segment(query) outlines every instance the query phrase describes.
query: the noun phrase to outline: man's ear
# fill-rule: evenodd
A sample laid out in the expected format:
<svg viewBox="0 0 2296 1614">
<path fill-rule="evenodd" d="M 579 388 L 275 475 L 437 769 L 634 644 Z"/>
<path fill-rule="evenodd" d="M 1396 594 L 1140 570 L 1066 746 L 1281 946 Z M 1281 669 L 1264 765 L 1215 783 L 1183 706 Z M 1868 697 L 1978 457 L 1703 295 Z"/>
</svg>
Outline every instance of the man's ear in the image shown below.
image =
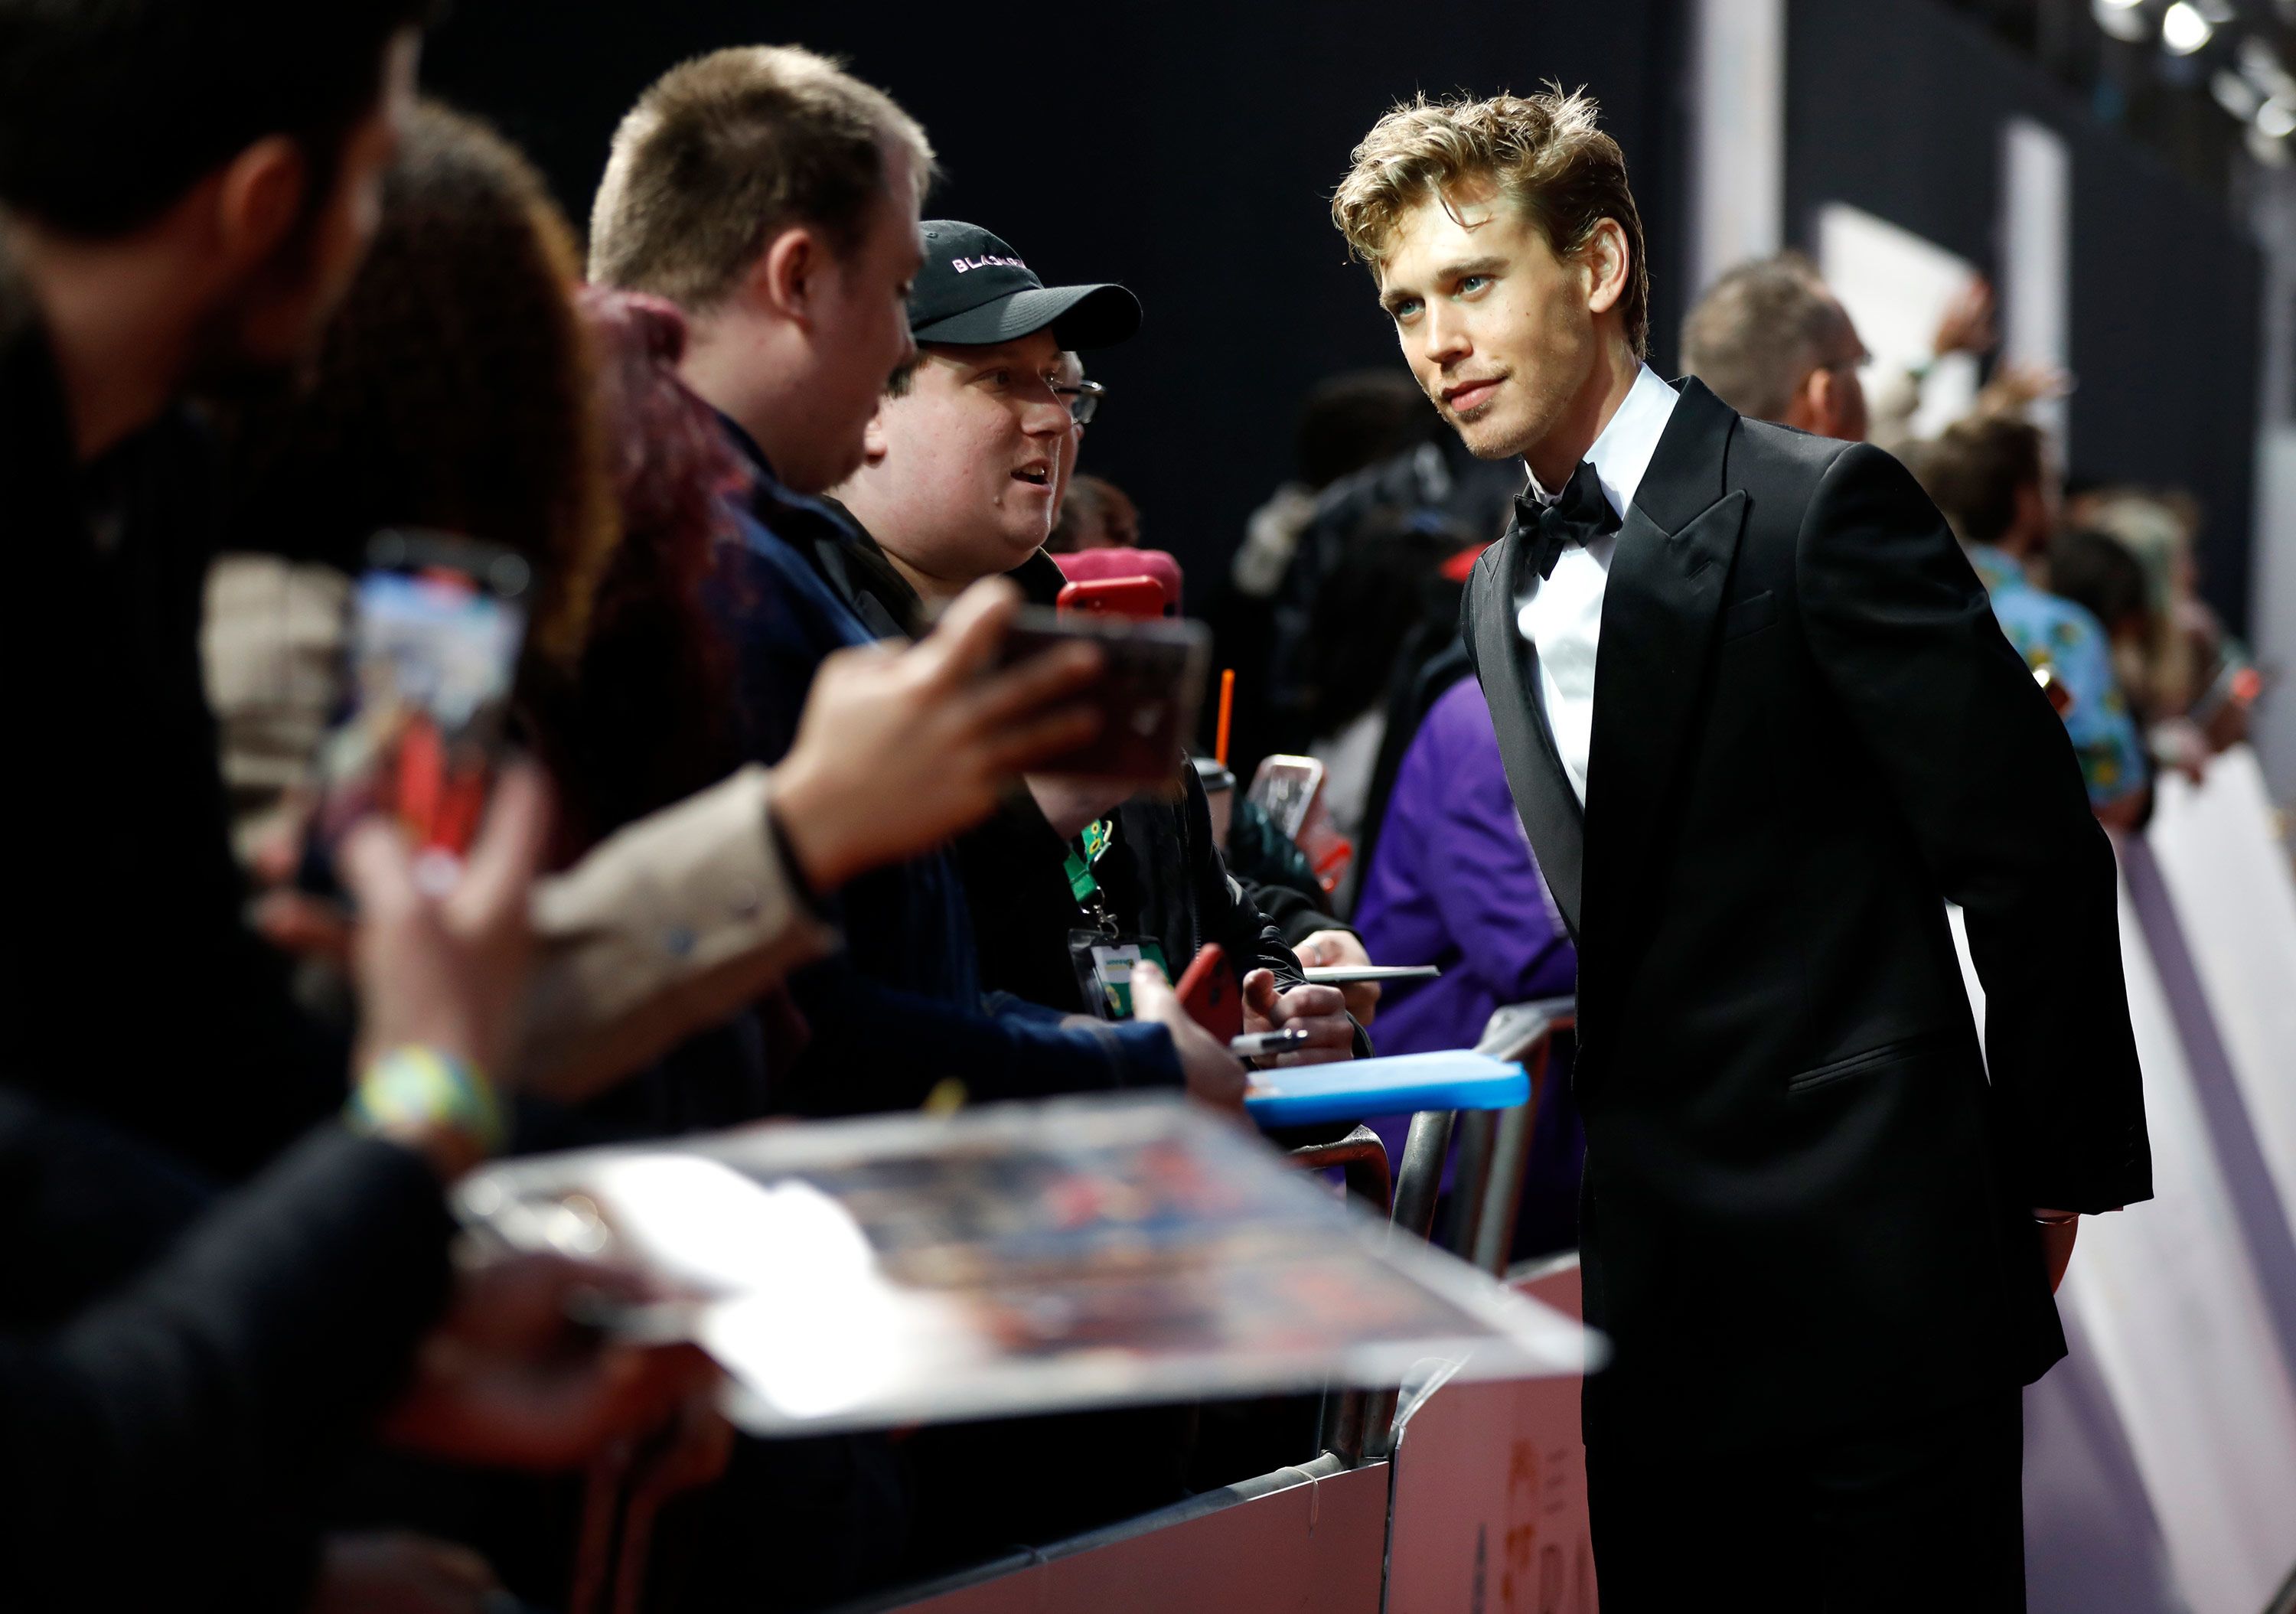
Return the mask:
<svg viewBox="0 0 2296 1614">
<path fill-rule="evenodd" d="M 1813 371 L 1806 387 L 1809 401 L 1810 424 L 1806 428 L 1816 435 L 1830 438 L 1837 437 L 1843 422 L 1841 374 L 1834 369 L 1823 366 Z"/>
<path fill-rule="evenodd" d="M 299 224 L 309 199 L 310 166 L 301 146 L 290 136 L 276 135 L 265 137 L 244 149 L 222 169 L 214 189 L 213 218 L 220 253 L 235 267 L 247 268 L 266 261 Z"/>
<path fill-rule="evenodd" d="M 800 225 L 784 230 L 767 244 L 746 278 L 745 290 L 753 303 L 800 324 L 809 324 L 820 295 L 823 277 L 828 260 L 823 242 L 809 226 Z"/>
<path fill-rule="evenodd" d="M 1821 366 L 1809 372 L 1790 395 L 1785 411 L 1776 423 L 1819 436 L 1828 435 L 1825 430 L 1833 403 L 1830 394 L 1831 373 Z"/>
<path fill-rule="evenodd" d="M 873 467 L 882 463 L 890 451 L 890 435 L 885 418 L 888 403 L 882 400 L 865 429 L 864 440 L 864 462 L 865 466 Z"/>
<path fill-rule="evenodd" d="M 1588 311 L 1599 315 L 1615 309 L 1624 298 L 1631 275 L 1631 254 L 1623 229 L 1616 221 L 1606 218 L 1599 221 L 1582 250 L 1582 258 L 1589 272 Z"/>
</svg>

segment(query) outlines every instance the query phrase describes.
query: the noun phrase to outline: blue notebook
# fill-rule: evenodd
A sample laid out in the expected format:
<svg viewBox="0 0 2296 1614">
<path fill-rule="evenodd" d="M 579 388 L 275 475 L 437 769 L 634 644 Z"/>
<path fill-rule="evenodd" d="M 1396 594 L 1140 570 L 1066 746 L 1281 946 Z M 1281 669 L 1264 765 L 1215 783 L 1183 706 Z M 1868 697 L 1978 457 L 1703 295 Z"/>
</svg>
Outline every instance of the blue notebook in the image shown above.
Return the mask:
<svg viewBox="0 0 2296 1614">
<path fill-rule="evenodd" d="M 1254 1072 L 1245 1107 L 1251 1118 L 1261 1127 L 1303 1125 L 1428 1110 L 1499 1110 L 1527 1103 L 1531 1087 L 1523 1066 L 1463 1049 L 1281 1069 Z"/>
</svg>

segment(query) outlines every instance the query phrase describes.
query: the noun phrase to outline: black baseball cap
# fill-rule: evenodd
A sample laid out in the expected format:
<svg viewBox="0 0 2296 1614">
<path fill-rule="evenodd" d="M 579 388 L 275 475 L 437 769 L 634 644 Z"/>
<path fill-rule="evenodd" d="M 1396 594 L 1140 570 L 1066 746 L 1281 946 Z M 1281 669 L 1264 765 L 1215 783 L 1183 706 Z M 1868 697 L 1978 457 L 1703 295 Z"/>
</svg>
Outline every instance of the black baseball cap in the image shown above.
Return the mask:
<svg viewBox="0 0 2296 1614">
<path fill-rule="evenodd" d="M 1127 288 L 1111 283 L 1046 288 L 1007 243 L 977 225 L 952 220 L 930 220 L 921 226 L 926 259 L 914 282 L 907 307 L 912 333 L 920 344 L 994 346 L 1049 328 L 1062 349 L 1078 350 L 1108 348 L 1127 340 L 1137 332 L 1143 316 L 1139 301 Z"/>
</svg>

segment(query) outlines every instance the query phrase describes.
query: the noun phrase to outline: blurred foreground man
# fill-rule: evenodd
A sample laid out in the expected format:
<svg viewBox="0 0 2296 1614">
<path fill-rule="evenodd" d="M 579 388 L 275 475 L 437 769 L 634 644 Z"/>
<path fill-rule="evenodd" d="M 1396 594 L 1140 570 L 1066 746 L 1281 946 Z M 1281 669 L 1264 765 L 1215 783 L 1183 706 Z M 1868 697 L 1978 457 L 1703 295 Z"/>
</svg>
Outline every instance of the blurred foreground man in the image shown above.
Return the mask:
<svg viewBox="0 0 2296 1614">
<path fill-rule="evenodd" d="M 1357 147 L 1333 216 L 1376 283 L 1417 380 L 1477 455 L 1526 462 L 1515 528 L 1480 561 L 1464 599 L 1462 627 L 1492 710 L 1513 797 L 1581 961 L 1577 1092 L 1588 1137 L 1582 1229 L 1587 1315 L 1617 1348 L 1585 1402 L 1595 1540 L 1606 1611 L 1693 1607 L 1722 1588 L 1760 1588 L 1769 1610 L 2021 1610 L 2021 1390 L 2064 1351 L 2049 1289 L 2070 1249 L 2073 1213 L 2106 1211 L 2149 1195 L 2149 1154 L 2118 952 L 2113 864 L 2060 724 L 2012 648 L 1945 522 L 1887 455 L 1743 419 L 1694 380 L 1671 389 L 1644 365 L 1648 273 L 1622 157 L 1583 94 L 1398 106 Z M 1981 1052 L 1945 920 L 1944 900 L 1960 902 L 1989 1009 Z"/>
<path fill-rule="evenodd" d="M 365 1063 L 343 1123 L 316 1127 L 233 1196 L 216 1199 L 184 1155 L 216 1170 L 262 1161 L 343 1095 L 308 1084 L 266 1028 L 252 939 L 234 930 L 234 886 L 196 653 L 205 442 L 184 393 L 279 381 L 307 355 L 369 244 L 381 176 L 412 101 L 422 1 L 131 0 L 99 6 L 0 0 L 0 529 L 13 563 L 0 594 L 0 636 L 24 772 L 2 821 L 12 848 L 0 1004 L 11 1033 L 0 1074 L 0 1539 L 8 1609 L 373 1607 L 426 1587 L 439 1606 L 478 1606 L 493 1579 L 468 1553 L 406 1537 L 324 1536 L 332 1486 L 347 1457 L 375 1438 L 428 1455 L 491 1466 L 567 1467 L 653 1424 L 709 1377 L 701 1363 L 599 1346 L 566 1320 L 568 1296 L 610 1275 L 556 1260 L 451 1268 L 445 1190 L 501 1140 L 500 1072 L 515 1041 L 528 946 L 527 892 L 547 832 L 546 792 L 529 771 L 506 779 L 464 881 L 443 901 L 421 893 L 394 832 L 370 823 L 348 843 L 345 872 L 364 914 L 357 961 Z"/>
</svg>

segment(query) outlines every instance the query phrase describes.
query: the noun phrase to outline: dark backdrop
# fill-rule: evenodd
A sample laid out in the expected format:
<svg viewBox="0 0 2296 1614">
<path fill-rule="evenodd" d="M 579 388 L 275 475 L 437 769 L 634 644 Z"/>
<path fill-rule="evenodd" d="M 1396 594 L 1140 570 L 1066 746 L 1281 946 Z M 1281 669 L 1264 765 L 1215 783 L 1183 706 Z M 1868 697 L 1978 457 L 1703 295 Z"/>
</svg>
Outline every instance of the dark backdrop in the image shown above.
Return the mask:
<svg viewBox="0 0 2296 1614">
<path fill-rule="evenodd" d="M 2204 594 L 2235 626 L 2247 623 L 2260 345 L 2261 261 L 2253 242 L 2220 204 L 2193 191 L 2149 152 L 2097 123 L 2054 84 L 1961 19 L 1922 0 L 1792 0 L 1788 42 L 1788 231 L 1814 250 L 1817 209 L 1831 200 L 1850 203 L 1923 235 L 1990 270 L 1997 267 L 2001 126 L 2018 114 L 2048 124 L 2068 137 L 2072 160 L 2070 362 L 2079 385 L 2069 403 L 2070 472 L 2077 479 L 2181 485 L 2199 496 L 2207 512 L 2200 552 Z"/>
<path fill-rule="evenodd" d="M 1400 365 L 1362 269 L 1349 263 L 1325 209 L 1354 142 L 1393 100 L 1414 92 L 1524 90 L 1550 77 L 1593 90 L 1633 165 L 1654 269 L 1655 357 L 1670 364 L 1680 311 L 1681 0 L 1610 0 L 1599 6 L 1322 0 L 1312 5 L 1111 3 L 1003 11 L 854 4 L 770 6 L 722 0 L 569 4 L 562 0 L 461 0 L 430 46 L 425 78 L 435 91 L 491 118 L 537 159 L 579 226 L 619 116 L 651 78 L 682 57 L 732 43 L 795 42 L 846 56 L 857 74 L 888 89 L 926 125 L 948 172 L 927 214 L 970 218 L 1006 237 L 1046 280 L 1120 279 L 1142 295 L 1147 320 L 1136 341 L 1090 361 L 1112 398 L 1085 447 L 1084 467 L 1113 479 L 1141 503 L 1150 543 L 1179 554 L 1198 604 L 1253 507 L 1290 471 L 1298 404 L 1313 381 L 1352 366 Z"/>
</svg>

